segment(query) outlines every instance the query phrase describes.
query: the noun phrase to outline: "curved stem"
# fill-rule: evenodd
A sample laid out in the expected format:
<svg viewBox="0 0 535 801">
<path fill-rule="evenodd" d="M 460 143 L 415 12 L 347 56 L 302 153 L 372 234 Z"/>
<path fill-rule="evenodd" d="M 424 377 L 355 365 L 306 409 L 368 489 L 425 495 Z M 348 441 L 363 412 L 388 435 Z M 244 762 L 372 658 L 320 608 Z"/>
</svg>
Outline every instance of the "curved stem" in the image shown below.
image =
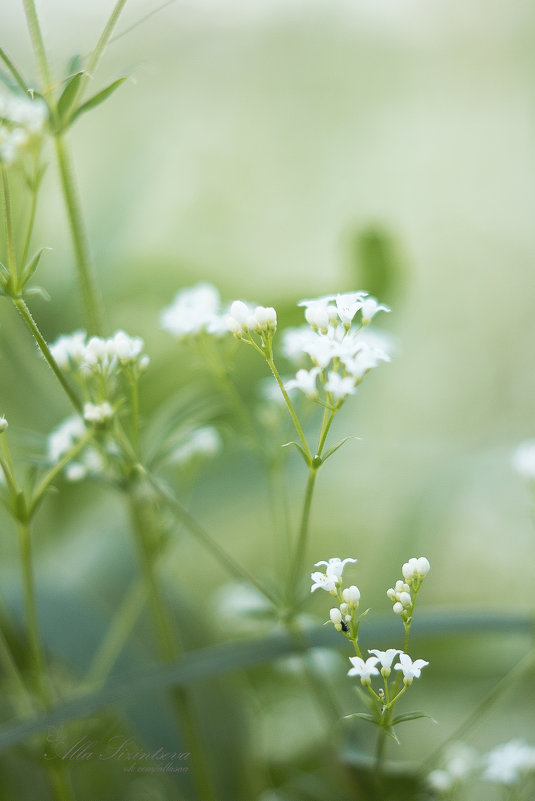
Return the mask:
<svg viewBox="0 0 535 801">
<path fill-rule="evenodd" d="M 12 300 L 15 306 L 33 335 L 41 352 L 71 401 L 78 412 L 82 411 L 82 404 L 77 394 L 71 386 L 55 360 L 46 341 L 40 331 L 27 305 L 22 297 L 13 297 Z"/>
<path fill-rule="evenodd" d="M 83 300 L 86 319 L 89 333 L 94 334 L 102 334 L 102 303 L 96 284 L 87 234 L 83 218 L 79 196 L 75 181 L 73 168 L 67 144 L 63 137 L 59 134 L 55 137 L 56 151 L 63 193 L 66 206 L 76 260 L 77 271 Z"/>
<path fill-rule="evenodd" d="M 312 455 L 302 428 L 294 408 L 273 360 L 272 356 L 265 356 L 268 365 L 279 386 L 281 392 L 288 408 L 291 417 L 305 453 L 309 464 L 312 462 Z"/>
</svg>

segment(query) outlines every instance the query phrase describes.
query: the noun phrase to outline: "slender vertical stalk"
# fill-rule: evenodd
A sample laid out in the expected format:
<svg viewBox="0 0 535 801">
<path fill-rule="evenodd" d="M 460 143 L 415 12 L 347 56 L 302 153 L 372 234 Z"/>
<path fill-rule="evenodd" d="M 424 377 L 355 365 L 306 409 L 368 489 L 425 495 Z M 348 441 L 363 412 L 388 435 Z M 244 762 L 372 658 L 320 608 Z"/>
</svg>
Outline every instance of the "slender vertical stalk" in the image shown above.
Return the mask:
<svg viewBox="0 0 535 801">
<path fill-rule="evenodd" d="M 130 505 L 133 526 L 139 553 L 142 571 L 151 608 L 155 627 L 158 637 L 161 655 L 165 661 L 171 661 L 176 658 L 179 652 L 178 642 L 174 634 L 167 609 L 160 592 L 154 569 L 154 548 L 149 539 L 152 532 L 146 506 L 136 497 L 135 489 L 131 488 Z M 194 779 L 200 799 L 204 801 L 217 801 L 202 742 L 196 724 L 190 698 L 182 688 L 176 688 L 170 693 L 179 724 L 183 731 L 191 753 L 194 771 Z"/>
<path fill-rule="evenodd" d="M 1 167 L 4 203 L 6 234 L 8 250 L 8 266 L 11 277 L 11 281 L 15 284 L 17 277 L 17 269 L 13 230 L 10 196 L 7 172 L 4 166 Z"/>
<path fill-rule="evenodd" d="M 55 138 L 56 151 L 62 187 L 71 233 L 75 255 L 78 275 L 89 333 L 96 334 L 102 334 L 102 301 L 96 284 L 90 249 L 78 192 L 75 181 L 74 172 L 69 150 L 66 141 L 59 133 Z"/>
<path fill-rule="evenodd" d="M 291 606 L 296 599 L 296 585 L 302 571 L 308 533 L 311 506 L 317 474 L 317 468 L 311 466 L 306 487 L 300 526 L 295 552 L 292 563 L 289 576 L 288 596 Z"/>
<path fill-rule="evenodd" d="M 301 425 L 294 408 L 273 360 L 272 356 L 266 354 L 265 358 L 276 380 L 284 399 L 298 435 L 309 464 L 312 462 L 312 456 L 305 436 Z"/>
</svg>

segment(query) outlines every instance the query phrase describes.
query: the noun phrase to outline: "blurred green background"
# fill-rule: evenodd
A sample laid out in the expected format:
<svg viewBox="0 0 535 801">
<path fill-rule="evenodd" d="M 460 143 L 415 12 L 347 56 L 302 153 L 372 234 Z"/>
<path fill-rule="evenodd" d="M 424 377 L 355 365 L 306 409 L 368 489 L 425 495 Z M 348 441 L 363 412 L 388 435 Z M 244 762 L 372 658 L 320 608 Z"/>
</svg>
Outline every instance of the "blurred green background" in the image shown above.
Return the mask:
<svg viewBox="0 0 535 801">
<path fill-rule="evenodd" d="M 296 300 L 329 292 L 368 288 L 394 310 L 376 322 L 397 340 L 396 358 L 369 377 L 338 418 L 332 441 L 348 433 L 358 435 L 321 472 L 313 510 L 310 563 L 334 555 L 359 557 L 353 577 L 373 611 L 390 611 L 385 594 L 408 556 L 426 554 L 433 566 L 422 597 L 425 605 L 523 612 L 532 606 L 535 541 L 529 492 L 510 467 L 511 452 L 520 440 L 534 435 L 535 288 L 533 218 L 535 196 L 534 7 L 526 0 L 505 4 L 370 0 L 330 2 L 206 2 L 172 4 L 110 45 L 94 80 L 97 89 L 127 71 L 131 77 L 109 102 L 78 122 L 71 137 L 96 266 L 111 332 L 119 327 L 144 338 L 152 363 L 141 388 L 145 419 L 177 392 L 216 391 L 189 350 L 158 329 L 158 314 L 180 288 L 204 279 L 217 285 L 226 299 L 242 298 L 277 307 L 283 322 L 297 324 Z M 75 675 L 82 672 L 135 569 L 125 510 L 116 495 L 98 486 L 67 486 L 42 509 L 35 545 L 42 623 L 50 647 Z M 200 692 L 203 714 L 222 722 L 210 732 L 223 797 L 246 798 L 312 771 L 308 761 L 325 740 L 325 725 L 299 688 L 299 674 L 268 670 Z M 428 710 L 441 726 L 420 722 L 407 727 L 395 758 L 410 759 L 437 746 L 468 710 L 529 647 L 526 636 L 501 634 L 422 642 L 418 653 L 432 662 L 417 691 L 416 707 Z M 250 570 L 270 576 L 275 562 L 264 475 L 252 457 L 235 445 L 225 418 L 227 449 L 202 472 L 188 498 L 193 511 Z M 4 303 L 0 309 L 1 402 L 14 442 L 35 453 L 43 438 L 70 410 L 15 314 Z M 80 309 L 67 227 L 52 158 L 34 242 L 52 247 L 38 274 L 52 301 L 34 300 L 34 313 L 49 340 L 80 327 Z M 227 576 L 184 534 L 162 570 L 171 595 L 193 620 L 191 644 L 235 637 L 210 601 Z M 55 75 L 61 76 L 71 55 L 90 51 L 111 4 L 47 1 L 39 12 Z M 514 690 L 470 737 L 480 751 L 519 734 L 534 738 L 525 686 Z M 4 0 L 1 43 L 29 75 L 36 75 L 20 2 Z M 2 587 L 13 609 L 20 603 L 15 541 L 9 520 L 2 519 Z M 243 395 L 250 400 L 266 370 L 238 348 L 234 370 Z M 253 766 L 267 765 L 272 775 L 245 791 L 236 778 L 244 768 L 236 754 L 243 737 L 248 738 Z M 146 740 L 158 740 L 162 725 L 141 702 L 130 709 L 130 721 Z M 125 799 L 175 798 L 154 779 L 122 786 Z M 131 0 L 116 30 L 125 31 L 158 4 Z M 290 490 L 299 506 L 304 481 L 301 464 L 289 456 Z M 335 801 L 328 791 L 298 783 L 298 798 Z M 141 626 L 130 646 L 142 663 L 146 633 Z M 323 622 L 328 604 L 314 596 L 308 610 Z M 343 658 L 330 669 L 333 685 L 345 684 Z M 226 758 L 215 756 L 231 729 Z M 228 725 L 229 699 L 237 717 Z"/>
</svg>

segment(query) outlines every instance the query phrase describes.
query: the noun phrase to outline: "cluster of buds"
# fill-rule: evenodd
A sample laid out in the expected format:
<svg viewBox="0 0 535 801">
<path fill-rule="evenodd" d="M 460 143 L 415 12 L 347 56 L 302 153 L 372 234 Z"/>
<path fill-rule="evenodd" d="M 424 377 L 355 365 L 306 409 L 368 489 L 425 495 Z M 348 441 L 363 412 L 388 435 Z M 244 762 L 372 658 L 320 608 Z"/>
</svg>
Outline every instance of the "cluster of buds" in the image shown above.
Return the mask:
<svg viewBox="0 0 535 801">
<path fill-rule="evenodd" d="M 257 333 L 262 335 L 271 334 L 275 332 L 277 325 L 277 315 L 274 307 L 268 307 L 258 306 L 254 309 L 242 301 L 236 300 L 231 305 L 227 320 L 228 330 L 233 333 L 236 337 L 240 338 L 245 334 Z"/>
<path fill-rule="evenodd" d="M 359 607 L 361 594 L 359 589 L 355 584 L 342 588 L 342 576 L 345 565 L 349 563 L 356 563 L 357 559 L 347 558 L 342 560 L 336 556 L 326 561 L 319 561 L 315 566 L 325 565 L 325 572 L 316 571 L 311 574 L 312 583 L 311 592 L 319 588 L 328 592 L 337 599 L 339 605 L 330 609 L 328 623 L 332 623 L 335 629 L 354 642 L 357 638 L 360 619 L 367 613 L 365 612 L 356 618 L 356 613 Z"/>
<path fill-rule="evenodd" d="M 416 596 L 420 588 L 422 583 L 430 568 L 430 564 L 426 557 L 421 557 L 417 558 L 413 557 L 403 564 L 402 569 L 403 580 L 396 581 L 395 587 L 387 590 L 387 596 L 393 603 L 393 609 L 394 613 L 400 616 L 405 623 L 409 623 L 412 617 Z"/>
</svg>

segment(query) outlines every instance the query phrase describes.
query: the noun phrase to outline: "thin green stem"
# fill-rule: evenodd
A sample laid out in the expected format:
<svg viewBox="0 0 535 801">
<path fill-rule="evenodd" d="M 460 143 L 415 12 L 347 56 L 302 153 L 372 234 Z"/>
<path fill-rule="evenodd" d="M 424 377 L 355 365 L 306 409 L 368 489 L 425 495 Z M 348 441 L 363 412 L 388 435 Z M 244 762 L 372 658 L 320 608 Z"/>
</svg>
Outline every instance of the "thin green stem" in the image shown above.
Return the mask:
<svg viewBox="0 0 535 801">
<path fill-rule="evenodd" d="M 126 3 L 126 0 L 118 0 L 114 7 L 98 41 L 89 59 L 87 66 L 87 70 L 90 75 L 93 74 L 108 42 L 120 15 Z"/>
<path fill-rule="evenodd" d="M 131 440 L 133 449 L 137 454 L 139 451 L 139 425 L 140 421 L 139 404 L 139 393 L 138 380 L 136 376 L 132 374 L 129 374 L 128 379 L 130 394 L 130 408 L 131 430 Z"/>
<path fill-rule="evenodd" d="M 129 590 L 109 628 L 93 659 L 84 682 L 90 685 L 99 685 L 105 681 L 124 647 L 139 617 L 147 599 L 147 588 L 144 582 L 137 580 Z"/>
<path fill-rule="evenodd" d="M 7 172 L 6 168 L 2 164 L 1 168 L 3 191 L 5 214 L 5 219 L 8 253 L 8 265 L 11 278 L 11 282 L 15 285 L 18 273 L 14 242 L 13 226 L 9 187 Z"/>
<path fill-rule="evenodd" d="M 89 333 L 96 334 L 102 334 L 102 303 L 95 279 L 88 239 L 70 155 L 67 144 L 63 137 L 59 134 L 55 136 L 56 151 L 63 193 L 66 206 L 76 260 L 78 275 Z"/>
<path fill-rule="evenodd" d="M 29 309 L 23 298 L 19 297 L 12 297 L 12 301 L 33 335 L 41 352 L 68 396 L 70 400 L 79 413 L 82 409 L 82 404 L 78 396 L 59 367 L 52 354 L 34 319 L 33 318 Z"/>
<path fill-rule="evenodd" d="M 276 380 L 287 406 L 304 451 L 307 457 L 308 463 L 312 464 L 312 455 L 301 425 L 290 398 L 285 388 L 271 355 L 266 355 L 265 357 L 268 365 L 270 368 L 272 373 Z"/>
<path fill-rule="evenodd" d="M 229 572 L 239 579 L 244 579 L 251 584 L 274 605 L 278 608 L 279 604 L 278 599 L 259 581 L 245 568 L 236 562 L 204 529 L 179 502 L 165 485 L 139 464 L 138 469 L 159 497 L 178 518 L 189 531 L 203 544 Z"/>
<path fill-rule="evenodd" d="M 29 516 L 32 517 L 44 496 L 47 489 L 55 479 L 73 458 L 86 446 L 93 436 L 93 431 L 89 430 L 74 444 L 72 448 L 68 450 L 54 466 L 42 479 L 34 491 L 29 506 Z"/>
<path fill-rule="evenodd" d="M 31 203 L 26 234 L 21 257 L 21 270 L 23 269 L 26 263 L 28 255 L 35 221 L 37 206 L 37 202 L 40 180 L 36 177 L 33 184 L 31 188 Z M 36 167 L 36 176 L 38 175 L 38 170 Z"/>
<path fill-rule="evenodd" d="M 329 417 L 326 420 L 326 415 L 328 412 L 327 406 L 324 411 L 324 416 L 322 424 L 322 428 L 320 433 L 320 437 L 318 442 L 318 446 L 317 455 L 321 456 L 331 426 L 337 409 L 331 409 Z"/>
<path fill-rule="evenodd" d="M 36 9 L 33 0 L 23 0 L 26 17 L 32 43 L 36 58 L 43 82 L 45 91 L 50 86 L 51 80 L 49 67 Z"/>
<path fill-rule="evenodd" d="M 27 87 L 25 82 L 21 74 L 17 69 L 5 51 L 0 46 L 0 58 L 4 63 L 8 69 L 18 85 L 21 90 L 26 94 Z"/>
<path fill-rule="evenodd" d="M 309 469 L 309 473 L 306 487 L 300 526 L 296 547 L 289 575 L 288 596 L 291 606 L 295 600 L 296 594 L 297 584 L 302 571 L 308 535 L 310 514 L 312 501 L 318 469 L 312 466 Z"/>
</svg>

